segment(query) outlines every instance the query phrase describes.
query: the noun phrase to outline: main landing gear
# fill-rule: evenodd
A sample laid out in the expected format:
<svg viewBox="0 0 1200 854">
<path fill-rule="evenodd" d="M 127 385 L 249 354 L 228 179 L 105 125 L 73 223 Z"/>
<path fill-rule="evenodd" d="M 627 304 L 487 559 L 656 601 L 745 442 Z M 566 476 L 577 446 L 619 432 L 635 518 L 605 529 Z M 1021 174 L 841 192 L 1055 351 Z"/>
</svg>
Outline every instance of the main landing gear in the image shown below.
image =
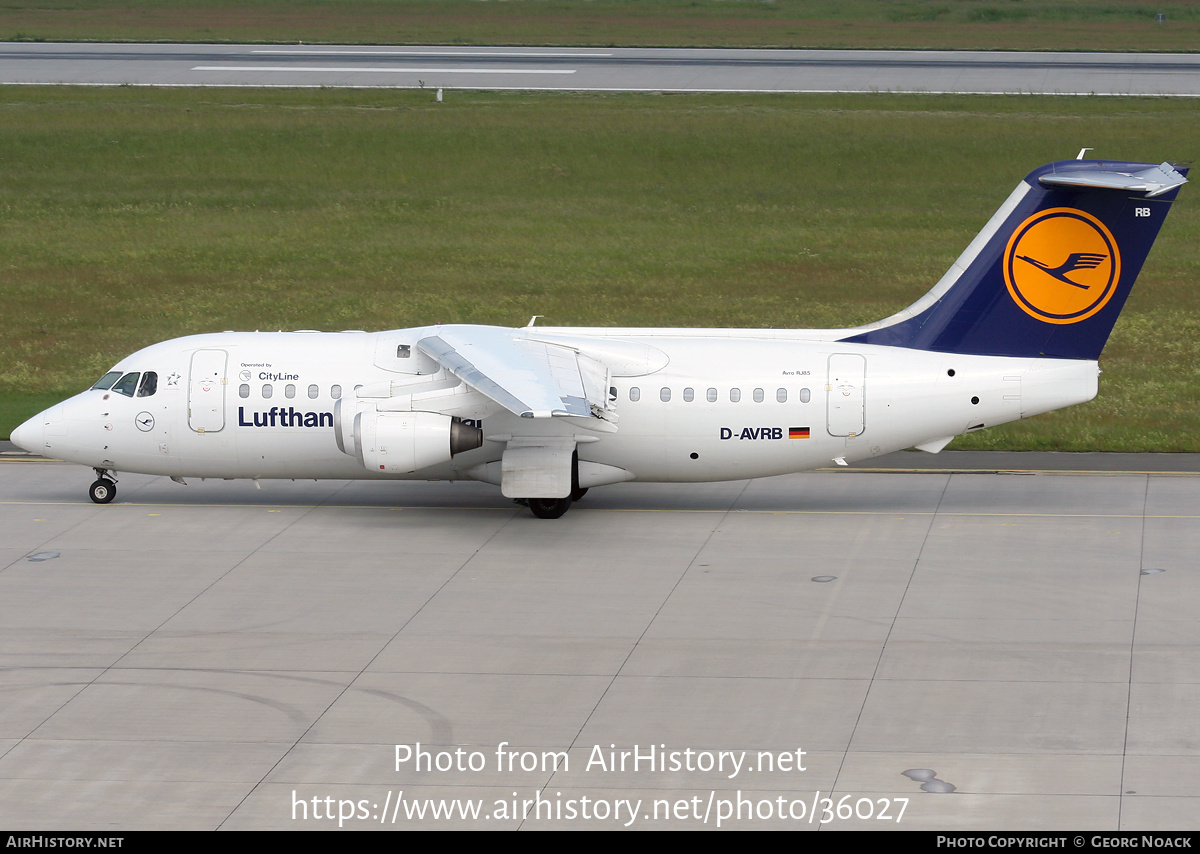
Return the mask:
<svg viewBox="0 0 1200 854">
<path fill-rule="evenodd" d="M 101 504 L 110 503 L 116 496 L 116 481 L 106 469 L 95 468 L 98 478 L 89 488 L 89 496 L 94 503 Z"/>
<path fill-rule="evenodd" d="M 534 498 L 528 499 L 528 506 L 535 516 L 542 519 L 556 519 L 565 514 L 572 504 L 572 497 L 568 497 L 559 499 L 547 498 Z"/>
<path fill-rule="evenodd" d="M 574 502 L 584 498 L 589 488 L 579 486 L 578 469 L 578 456 L 576 452 L 572 458 L 572 490 L 569 496 L 562 498 L 539 498 L 519 499 L 518 503 L 525 504 L 538 519 L 557 519 L 564 515 Z"/>
<path fill-rule="evenodd" d="M 576 487 L 568 497 L 558 499 L 548 498 L 517 499 L 517 503 L 527 506 L 536 517 L 543 519 L 557 519 L 564 515 L 573 503 L 583 498 L 589 489 Z"/>
</svg>

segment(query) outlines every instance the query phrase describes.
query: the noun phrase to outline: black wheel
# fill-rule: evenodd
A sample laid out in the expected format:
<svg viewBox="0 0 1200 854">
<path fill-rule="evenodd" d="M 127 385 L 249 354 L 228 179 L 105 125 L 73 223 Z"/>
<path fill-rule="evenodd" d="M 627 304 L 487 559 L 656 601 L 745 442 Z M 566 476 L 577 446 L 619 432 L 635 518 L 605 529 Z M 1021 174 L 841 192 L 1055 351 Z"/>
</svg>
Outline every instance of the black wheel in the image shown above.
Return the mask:
<svg viewBox="0 0 1200 854">
<path fill-rule="evenodd" d="M 116 492 L 116 483 L 103 477 L 94 482 L 89 489 L 89 495 L 92 501 L 98 504 L 106 504 L 111 502 L 115 498 Z"/>
<path fill-rule="evenodd" d="M 542 519 L 555 519 L 561 517 L 569 509 L 572 502 L 570 497 L 560 499 L 544 498 L 529 498 L 529 507 L 535 516 Z"/>
<path fill-rule="evenodd" d="M 588 488 L 581 488 L 577 487 L 572 490 L 571 499 L 573 502 L 581 500 L 588 492 Z"/>
</svg>

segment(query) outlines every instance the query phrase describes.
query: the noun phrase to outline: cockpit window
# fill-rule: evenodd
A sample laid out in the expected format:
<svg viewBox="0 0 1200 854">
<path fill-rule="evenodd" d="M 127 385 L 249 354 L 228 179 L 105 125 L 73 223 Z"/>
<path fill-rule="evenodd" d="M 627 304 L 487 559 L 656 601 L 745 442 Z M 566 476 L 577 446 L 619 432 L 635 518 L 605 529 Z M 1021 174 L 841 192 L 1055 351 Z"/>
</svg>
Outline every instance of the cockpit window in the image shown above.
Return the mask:
<svg viewBox="0 0 1200 854">
<path fill-rule="evenodd" d="M 109 371 L 91 388 L 96 389 L 108 390 L 116 381 L 122 375 L 122 371 Z"/>
<path fill-rule="evenodd" d="M 112 390 L 126 396 L 133 397 L 141 375 L 140 372 L 132 372 L 126 374 L 117 382 L 112 386 Z"/>
<path fill-rule="evenodd" d="M 148 371 L 144 374 L 139 388 L 137 393 L 137 397 L 148 397 L 155 394 L 157 387 L 157 372 Z"/>
</svg>

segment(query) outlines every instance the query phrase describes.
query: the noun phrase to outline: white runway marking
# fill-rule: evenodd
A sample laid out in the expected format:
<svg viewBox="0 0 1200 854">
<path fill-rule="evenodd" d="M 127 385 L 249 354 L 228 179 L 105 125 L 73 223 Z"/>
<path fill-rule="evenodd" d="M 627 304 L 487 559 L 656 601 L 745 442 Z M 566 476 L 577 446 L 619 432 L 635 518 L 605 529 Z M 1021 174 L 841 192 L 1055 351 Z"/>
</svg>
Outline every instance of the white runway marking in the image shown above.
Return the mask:
<svg viewBox="0 0 1200 854">
<path fill-rule="evenodd" d="M 293 55 L 349 55 L 435 57 L 509 57 L 556 58 L 598 58 L 613 57 L 612 53 L 571 52 L 463 51 L 372 50 L 307 50 L 259 49 L 251 52 L 256 54 Z"/>
<path fill-rule="evenodd" d="M 418 67 L 413 68 L 349 67 L 255 66 L 194 66 L 191 71 L 262 72 L 313 72 L 356 73 L 401 73 L 480 74 L 555 74 L 559 75 L 576 73 L 574 69 L 557 70 L 552 69 L 466 68 L 440 68 Z"/>
</svg>

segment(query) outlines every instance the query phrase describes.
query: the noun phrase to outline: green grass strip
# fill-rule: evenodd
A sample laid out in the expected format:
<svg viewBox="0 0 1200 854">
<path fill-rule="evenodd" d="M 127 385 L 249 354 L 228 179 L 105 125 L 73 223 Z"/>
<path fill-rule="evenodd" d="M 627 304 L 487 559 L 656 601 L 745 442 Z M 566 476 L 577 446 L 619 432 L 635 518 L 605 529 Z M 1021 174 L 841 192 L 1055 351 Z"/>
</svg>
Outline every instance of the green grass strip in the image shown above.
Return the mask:
<svg viewBox="0 0 1200 854">
<path fill-rule="evenodd" d="M 281 42 L 383 44 L 769 47 L 1194 51 L 1200 43 L 1200 10 L 1192 0 L 787 0 L 449 0 L 75 0 L 39 0 L 35 3 L 7 1 L 0 8 L 0 39 L 54 41 Z"/>
</svg>

